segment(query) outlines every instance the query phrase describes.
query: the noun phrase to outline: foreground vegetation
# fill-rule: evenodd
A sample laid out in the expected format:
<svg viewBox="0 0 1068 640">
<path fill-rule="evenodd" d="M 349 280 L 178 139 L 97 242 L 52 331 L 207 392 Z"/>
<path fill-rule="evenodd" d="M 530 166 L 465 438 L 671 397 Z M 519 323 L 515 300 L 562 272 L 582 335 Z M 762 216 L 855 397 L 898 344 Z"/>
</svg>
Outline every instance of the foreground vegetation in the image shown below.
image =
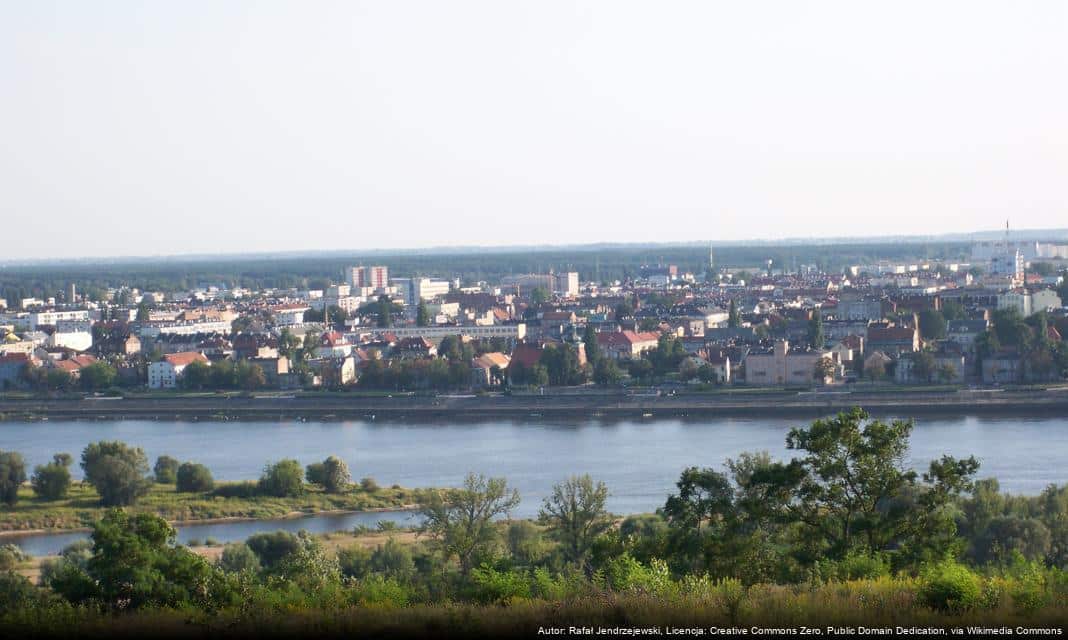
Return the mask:
<svg viewBox="0 0 1068 640">
<path fill-rule="evenodd" d="M 545 498 L 535 522 L 506 520 L 520 498 L 504 479 L 469 474 L 460 488 L 423 494 L 419 536 L 399 532 L 372 547 L 348 539 L 279 532 L 258 534 L 211 555 L 174 544 L 174 529 L 156 515 L 110 508 L 94 526 L 91 542 L 72 545 L 59 558 L 42 564 L 36 586 L 17 572 L 25 560 L 0 549 L 0 626 L 22 633 L 70 632 L 79 635 L 246 633 L 266 636 L 291 633 L 534 634 L 539 627 L 571 625 L 781 627 L 838 625 L 946 627 L 969 624 L 1061 628 L 1068 618 L 1068 492 L 1055 486 L 1034 497 L 1002 495 L 995 480 L 974 481 L 979 462 L 943 456 L 920 475 L 905 466 L 912 423 L 907 421 L 880 422 L 856 410 L 792 430 L 786 441 L 797 457 L 780 463 L 758 452 L 727 461 L 724 471 L 695 467 L 682 471 L 675 491 L 657 513 L 617 519 L 605 510 L 608 488 L 587 476 L 566 478 Z M 306 470 L 327 488 L 338 465 L 327 460 Z"/>
</svg>

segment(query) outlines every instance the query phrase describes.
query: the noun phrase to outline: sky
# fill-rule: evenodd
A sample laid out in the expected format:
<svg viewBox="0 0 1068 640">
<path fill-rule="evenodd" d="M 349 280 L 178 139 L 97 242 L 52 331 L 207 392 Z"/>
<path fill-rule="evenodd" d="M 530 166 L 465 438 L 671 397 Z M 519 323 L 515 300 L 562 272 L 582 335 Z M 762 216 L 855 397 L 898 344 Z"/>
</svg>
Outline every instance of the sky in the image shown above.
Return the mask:
<svg viewBox="0 0 1068 640">
<path fill-rule="evenodd" d="M 10 258 L 375 249 L 444 246 L 655 242 L 931 234 L 992 229 L 1068 227 L 1068 3 L 1057 1 L 733 2 L 521 1 L 295 1 L 69 2 L 0 0 L 0 253 Z"/>
</svg>

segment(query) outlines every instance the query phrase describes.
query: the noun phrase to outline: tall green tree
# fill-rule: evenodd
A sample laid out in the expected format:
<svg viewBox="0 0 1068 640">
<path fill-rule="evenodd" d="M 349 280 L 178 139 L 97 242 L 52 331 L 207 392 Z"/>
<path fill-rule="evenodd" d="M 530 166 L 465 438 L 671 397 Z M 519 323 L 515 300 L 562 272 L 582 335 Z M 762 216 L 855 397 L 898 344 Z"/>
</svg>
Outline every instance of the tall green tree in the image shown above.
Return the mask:
<svg viewBox="0 0 1068 640">
<path fill-rule="evenodd" d="M 446 555 L 457 559 L 462 574 L 467 575 L 473 567 L 477 556 L 495 541 L 496 532 L 492 522 L 495 518 L 509 513 L 518 506 L 520 499 L 518 491 L 508 488 L 505 478 L 488 478 L 480 474 L 468 473 L 461 488 L 444 492 L 433 492 L 420 511 L 424 521 L 420 531 L 433 537 Z"/>
<path fill-rule="evenodd" d="M 152 482 L 146 477 L 149 470 L 147 459 L 142 449 L 131 447 L 120 441 L 101 441 L 87 445 L 81 456 L 81 464 L 86 482 L 95 488 L 104 506 L 121 506 L 132 505 L 149 491 Z"/>
<path fill-rule="evenodd" d="M 918 318 L 920 332 L 923 340 L 937 340 L 945 338 L 947 325 L 946 319 L 941 311 L 930 309 L 920 311 Z"/>
<path fill-rule="evenodd" d="M 854 548 L 874 552 L 886 550 L 891 543 L 916 530 L 917 509 L 885 510 L 886 502 L 898 496 L 917 493 L 917 474 L 905 464 L 909 440 L 913 427 L 912 421 L 894 420 L 889 423 L 871 419 L 862 409 L 855 408 L 831 418 L 816 420 L 807 428 L 793 428 L 787 436 L 787 448 L 804 454 L 786 463 L 774 463 L 754 473 L 751 483 L 759 488 L 761 504 L 777 511 L 779 516 L 799 523 L 809 530 L 813 542 L 821 544 L 822 552 L 834 557 L 842 557 Z M 932 500 L 937 496 L 952 496 L 965 486 L 979 464 L 972 458 L 962 461 L 946 457 L 933 465 L 929 477 L 932 484 L 921 491 L 932 502 L 926 505 L 928 510 L 935 510 L 941 505 Z"/>
<path fill-rule="evenodd" d="M 735 328 L 740 326 L 740 315 L 737 309 L 735 299 L 730 300 L 728 315 L 728 327 Z"/>
<path fill-rule="evenodd" d="M 821 310 L 817 308 L 813 310 L 811 319 L 809 320 L 807 338 L 809 346 L 814 349 L 823 349 L 825 345 L 825 340 L 823 323 Z"/>
<path fill-rule="evenodd" d="M 609 491 L 603 482 L 595 483 L 587 473 L 582 476 L 573 476 L 562 483 L 554 485 L 552 492 L 544 501 L 539 513 L 539 522 L 547 526 L 551 536 L 561 544 L 565 558 L 570 562 L 579 564 L 588 569 L 588 557 L 595 540 L 612 526 L 612 519 L 604 507 Z"/>
<path fill-rule="evenodd" d="M 430 323 L 430 314 L 425 300 L 421 298 L 417 307 L 416 320 L 417 327 L 427 327 Z"/>
<path fill-rule="evenodd" d="M 26 479 L 25 463 L 21 455 L 17 452 L 0 450 L 0 501 L 12 508 L 16 504 L 18 496 L 18 488 Z"/>
<path fill-rule="evenodd" d="M 583 336 L 583 343 L 586 357 L 588 362 L 592 365 L 596 365 L 600 360 L 602 356 L 599 345 L 597 341 L 597 333 L 595 328 L 592 323 L 587 322 Z"/>
</svg>

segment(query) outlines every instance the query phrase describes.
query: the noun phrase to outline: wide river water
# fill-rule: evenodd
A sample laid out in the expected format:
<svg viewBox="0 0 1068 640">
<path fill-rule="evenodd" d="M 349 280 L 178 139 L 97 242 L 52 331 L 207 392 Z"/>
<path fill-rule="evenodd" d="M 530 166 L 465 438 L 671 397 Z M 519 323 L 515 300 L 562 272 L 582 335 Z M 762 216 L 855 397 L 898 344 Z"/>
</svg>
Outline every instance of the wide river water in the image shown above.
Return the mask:
<svg viewBox="0 0 1068 640">
<path fill-rule="evenodd" d="M 807 424 L 807 419 L 761 418 L 707 418 L 693 419 L 547 421 L 543 420 L 421 423 L 347 421 L 341 422 L 281 422 L 93 421 L 0 422 L 0 449 L 22 452 L 29 467 L 46 462 L 57 452 L 70 452 L 77 459 L 87 443 L 99 440 L 121 440 L 144 449 L 151 463 L 161 454 L 207 464 L 217 480 L 257 479 L 266 462 L 296 457 L 303 465 L 335 454 L 346 460 L 354 478 L 373 477 L 381 484 L 414 487 L 457 486 L 468 471 L 505 477 L 523 496 L 515 516 L 532 517 L 553 484 L 573 474 L 587 473 L 609 486 L 609 510 L 622 514 L 652 511 L 661 506 L 684 467 L 696 465 L 722 469 L 724 460 L 746 451 L 767 451 L 775 458 L 790 458 L 784 438 L 791 427 Z M 1068 483 L 1068 418 L 1017 418 L 964 416 L 959 418 L 924 418 L 916 421 L 909 462 L 920 471 L 940 455 L 977 456 L 982 463 L 979 477 L 997 477 L 1005 492 L 1035 494 L 1051 483 Z M 279 529 L 339 530 L 384 519 L 411 522 L 409 514 L 353 514 L 251 523 L 230 523 L 182 527 L 179 539 L 214 537 L 222 542 L 242 539 L 258 531 Z M 33 554 L 53 553 L 80 534 L 9 538 Z"/>
</svg>

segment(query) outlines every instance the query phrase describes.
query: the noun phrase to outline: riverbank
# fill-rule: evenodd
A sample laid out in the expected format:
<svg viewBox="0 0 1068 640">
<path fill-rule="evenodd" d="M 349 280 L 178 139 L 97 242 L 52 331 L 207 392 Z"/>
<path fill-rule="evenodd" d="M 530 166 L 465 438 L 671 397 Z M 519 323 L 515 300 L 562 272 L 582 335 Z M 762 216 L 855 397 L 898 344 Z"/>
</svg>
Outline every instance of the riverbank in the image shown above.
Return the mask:
<svg viewBox="0 0 1068 640">
<path fill-rule="evenodd" d="M 741 388 L 711 392 L 637 393 L 595 389 L 555 390 L 545 394 L 432 395 L 368 395 L 351 393 L 167 394 L 105 398 L 70 396 L 49 398 L 0 396 L 0 418 L 15 421 L 56 419 L 301 420 L 356 419 L 417 422 L 453 418 L 474 419 L 574 418 L 579 417 L 629 418 L 728 416 L 772 416 L 813 417 L 860 405 L 873 414 L 945 415 L 949 414 L 1058 416 L 1068 412 L 1068 387 L 985 390 L 865 387 L 808 391 Z"/>
<path fill-rule="evenodd" d="M 224 497 L 210 493 L 178 493 L 174 486 L 156 484 L 136 505 L 126 508 L 135 513 L 153 513 L 176 525 L 202 524 L 294 518 L 315 514 L 320 515 L 365 512 L 411 510 L 420 503 L 426 490 L 412 490 L 399 487 L 379 488 L 369 491 L 356 486 L 347 493 L 329 494 L 310 486 L 302 496 L 285 498 L 265 496 L 241 497 Z M 107 508 L 100 505 L 96 492 L 85 483 L 74 483 L 66 499 L 47 501 L 37 499 L 28 487 L 20 488 L 19 499 L 15 506 L 0 512 L 0 544 L 5 537 L 47 533 L 85 531 L 106 512 Z M 240 483 L 217 483 L 221 486 Z"/>
</svg>

